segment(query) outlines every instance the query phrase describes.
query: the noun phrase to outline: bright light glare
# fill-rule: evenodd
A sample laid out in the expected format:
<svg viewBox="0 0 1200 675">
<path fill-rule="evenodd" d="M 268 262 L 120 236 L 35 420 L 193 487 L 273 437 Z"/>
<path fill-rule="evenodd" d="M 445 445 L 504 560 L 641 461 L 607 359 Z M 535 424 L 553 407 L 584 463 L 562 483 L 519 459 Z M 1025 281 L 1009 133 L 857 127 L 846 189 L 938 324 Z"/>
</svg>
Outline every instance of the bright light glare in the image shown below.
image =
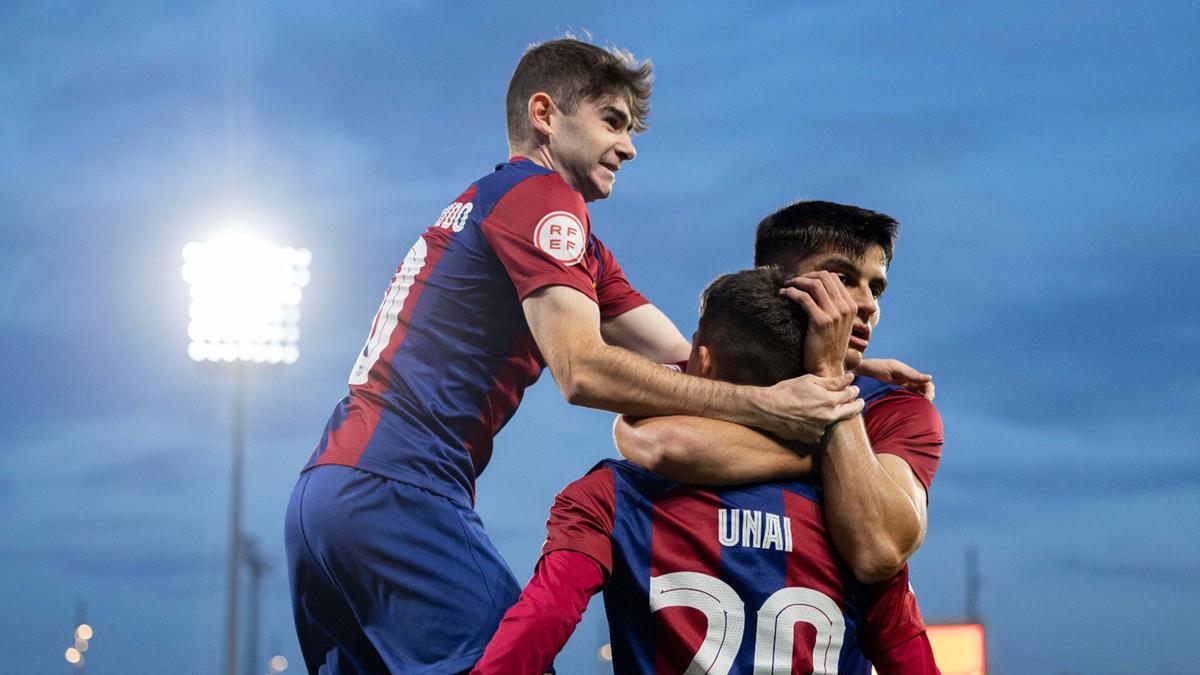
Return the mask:
<svg viewBox="0 0 1200 675">
<path fill-rule="evenodd" d="M 983 626 L 978 624 L 961 624 L 959 625 L 931 625 L 926 628 L 938 668 L 945 674 L 986 675 L 985 654 L 985 636 Z"/>
<path fill-rule="evenodd" d="M 91 626 L 85 623 L 78 625 L 75 632 L 77 638 L 85 640 L 91 640 L 93 637 L 93 630 Z"/>
<path fill-rule="evenodd" d="M 612 650 L 611 643 L 606 643 L 601 646 L 598 652 L 598 655 L 601 660 L 608 662 L 612 661 Z"/>
<path fill-rule="evenodd" d="M 287 669 L 288 665 L 287 659 L 281 655 L 276 655 L 271 658 L 268 665 L 271 673 L 280 673 Z"/>
<path fill-rule="evenodd" d="M 311 254 L 308 250 L 276 246 L 248 238 L 234 238 L 205 243 L 190 242 L 183 249 L 182 277 L 190 285 L 191 303 L 189 310 L 189 357 L 197 361 L 246 361 L 276 363 L 295 363 L 299 357 L 299 309 L 303 288 L 309 283 Z"/>
<path fill-rule="evenodd" d="M 985 634 L 983 626 L 979 624 L 961 624 L 939 625 L 928 624 L 927 633 L 938 670 L 945 675 L 986 675 L 986 659 Z M 878 675 L 878 671 L 873 668 L 872 675 Z"/>
<path fill-rule="evenodd" d="M 78 664 L 82 661 L 83 657 L 79 650 L 74 647 L 70 647 L 66 649 L 64 656 L 67 662 L 73 664 Z"/>
<path fill-rule="evenodd" d="M 80 638 L 76 638 L 74 642 L 74 648 L 81 652 L 87 652 L 89 644 L 87 639 Z"/>
</svg>

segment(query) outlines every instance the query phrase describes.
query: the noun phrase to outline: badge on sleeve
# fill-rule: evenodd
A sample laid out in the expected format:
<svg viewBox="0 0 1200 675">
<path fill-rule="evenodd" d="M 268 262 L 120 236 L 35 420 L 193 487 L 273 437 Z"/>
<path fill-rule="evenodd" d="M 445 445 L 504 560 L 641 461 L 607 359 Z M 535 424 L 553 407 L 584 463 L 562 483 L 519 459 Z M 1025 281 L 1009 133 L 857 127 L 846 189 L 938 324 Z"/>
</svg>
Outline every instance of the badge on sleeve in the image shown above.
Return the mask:
<svg viewBox="0 0 1200 675">
<path fill-rule="evenodd" d="M 566 211 L 555 211 L 544 216 L 535 228 L 533 239 L 536 247 L 568 267 L 577 264 L 583 259 L 586 249 L 586 235 L 585 228 L 574 214 Z"/>
</svg>

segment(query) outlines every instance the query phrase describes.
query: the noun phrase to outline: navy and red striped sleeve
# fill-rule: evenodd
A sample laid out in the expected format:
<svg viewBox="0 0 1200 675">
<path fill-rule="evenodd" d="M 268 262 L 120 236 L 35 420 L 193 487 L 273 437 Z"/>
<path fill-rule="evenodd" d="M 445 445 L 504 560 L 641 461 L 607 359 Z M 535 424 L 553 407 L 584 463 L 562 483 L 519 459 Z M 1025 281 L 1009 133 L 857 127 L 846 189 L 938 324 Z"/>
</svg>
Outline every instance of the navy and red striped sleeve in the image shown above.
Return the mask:
<svg viewBox="0 0 1200 675">
<path fill-rule="evenodd" d="M 612 540 L 615 506 L 615 493 L 614 478 L 610 469 L 600 466 L 569 485 L 556 496 L 547 524 L 547 537 L 542 550 L 543 557 L 553 551 L 570 550 L 585 554 L 599 564 L 607 578 L 612 569 Z"/>
<path fill-rule="evenodd" d="M 599 275 L 595 285 L 602 320 L 613 318 L 649 302 L 646 298 L 632 287 L 612 253 L 598 238 L 594 237 L 595 251 L 599 266 Z"/>
<path fill-rule="evenodd" d="M 590 221 L 582 196 L 563 181 L 558 174 L 550 173 L 531 176 L 519 182 L 504 194 L 480 223 L 482 234 L 503 265 L 522 300 L 540 288 L 551 285 L 570 286 L 597 302 L 596 283 L 585 261 L 590 232 Z"/>
<path fill-rule="evenodd" d="M 943 442 L 943 429 L 940 416 L 932 404 L 920 395 L 905 390 L 899 389 L 871 402 L 864 418 L 867 433 L 875 454 L 894 454 L 905 460 L 928 492 L 940 460 Z"/>
</svg>

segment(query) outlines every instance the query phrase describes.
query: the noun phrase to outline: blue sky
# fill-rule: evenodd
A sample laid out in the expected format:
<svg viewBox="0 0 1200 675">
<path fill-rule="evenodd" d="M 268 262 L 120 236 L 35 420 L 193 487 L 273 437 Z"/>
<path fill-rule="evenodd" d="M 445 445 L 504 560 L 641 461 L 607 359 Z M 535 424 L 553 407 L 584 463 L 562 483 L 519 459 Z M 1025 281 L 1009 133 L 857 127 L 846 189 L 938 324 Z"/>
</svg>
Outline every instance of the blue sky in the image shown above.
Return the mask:
<svg viewBox="0 0 1200 675">
<path fill-rule="evenodd" d="M 711 277 L 749 265 L 753 224 L 793 198 L 824 198 L 886 211 L 903 225 L 873 354 L 900 357 L 936 374 L 948 445 L 931 496 L 929 539 L 912 561 L 913 580 L 928 620 L 957 619 L 963 611 L 965 549 L 978 548 L 994 673 L 1186 673 L 1200 657 L 1194 629 L 1200 624 L 1200 415 L 1200 310 L 1194 270 L 1200 239 L 1191 232 L 1200 203 L 1200 14 L 1192 4 L 1067 2 L 1015 8 L 1006 3 L 759 3 L 743 9 L 724 4 L 560 3 L 535 9 L 395 1 L 333 8 L 320 3 L 79 3 L 6 3 L 0 11 L 0 507 L 0 659 L 24 673 L 62 673 L 77 598 L 85 597 L 96 632 L 88 672 L 216 671 L 220 663 L 232 384 L 228 379 L 186 359 L 187 289 L 179 275 L 181 246 L 245 221 L 264 237 L 313 250 L 299 364 L 250 382 L 246 525 L 277 565 L 264 584 L 263 644 L 299 664 L 282 564 L 281 523 L 288 493 L 346 379 L 390 275 L 416 237 L 463 187 L 505 157 L 502 98 L 512 67 L 526 45 L 574 29 L 653 59 L 657 75 L 651 122 L 611 199 L 593 206 L 593 223 L 638 287 L 690 334 L 698 292 Z M 522 580 L 531 571 L 554 492 L 611 452 L 608 414 L 568 407 L 545 377 L 498 439 L 495 458 L 479 484 L 479 508 L 494 539 Z M 604 618 L 595 606 L 560 661 L 560 672 L 591 672 Z"/>
</svg>

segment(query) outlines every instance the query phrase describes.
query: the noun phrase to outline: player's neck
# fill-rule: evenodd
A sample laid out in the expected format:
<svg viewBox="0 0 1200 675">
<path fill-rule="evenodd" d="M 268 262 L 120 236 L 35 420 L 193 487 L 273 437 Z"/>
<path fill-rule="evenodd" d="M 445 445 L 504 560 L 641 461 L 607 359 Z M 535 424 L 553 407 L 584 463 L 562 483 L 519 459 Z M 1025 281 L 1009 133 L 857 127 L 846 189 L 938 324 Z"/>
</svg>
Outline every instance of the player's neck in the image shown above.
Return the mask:
<svg viewBox="0 0 1200 675">
<path fill-rule="evenodd" d="M 535 146 L 520 148 L 509 146 L 510 157 L 519 156 L 524 158 L 544 168 L 554 171 L 558 170 L 549 149 L 549 145 L 539 145 Z"/>
</svg>

